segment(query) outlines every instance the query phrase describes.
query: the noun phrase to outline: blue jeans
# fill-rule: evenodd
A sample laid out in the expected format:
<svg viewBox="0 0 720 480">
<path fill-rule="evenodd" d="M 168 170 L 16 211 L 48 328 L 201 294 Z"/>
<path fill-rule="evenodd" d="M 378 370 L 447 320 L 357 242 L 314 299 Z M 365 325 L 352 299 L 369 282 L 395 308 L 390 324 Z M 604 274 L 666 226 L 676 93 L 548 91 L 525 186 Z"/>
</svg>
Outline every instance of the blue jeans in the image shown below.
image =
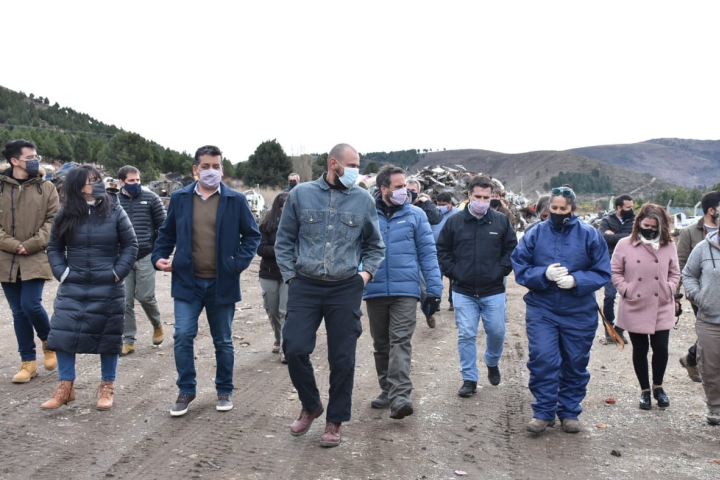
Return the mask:
<svg viewBox="0 0 720 480">
<path fill-rule="evenodd" d="M 2 282 L 2 288 L 12 312 L 15 333 L 18 344 L 18 351 L 23 362 L 36 360 L 36 348 L 34 338 L 34 330 L 42 341 L 46 340 L 50 330 L 49 319 L 47 313 L 42 304 L 42 296 L 45 280 L 38 279 L 19 281 L 14 283 Z"/>
<path fill-rule="evenodd" d="M 215 381 L 217 394 L 231 394 L 233 389 L 234 348 L 232 338 L 232 324 L 235 308 L 235 303 L 224 303 L 220 304 L 216 302 L 216 279 L 210 279 L 195 277 L 194 295 L 189 299 L 174 299 L 175 324 L 174 339 L 174 350 L 176 367 L 178 375 L 177 382 L 180 393 L 195 395 L 196 391 L 196 373 L 194 361 L 194 341 L 198 332 L 198 318 L 204 307 L 215 349 L 216 363 L 216 376 Z"/>
<path fill-rule="evenodd" d="M 506 303 L 506 297 L 504 293 L 478 298 L 453 292 L 455 320 L 458 328 L 458 347 L 461 370 L 463 380 L 478 382 L 477 353 L 476 339 L 478 331 L 480 318 L 482 318 L 484 329 L 487 337 L 484 361 L 488 367 L 497 367 L 503 351 L 506 329 L 505 323 Z"/>
<path fill-rule="evenodd" d="M 610 324 L 614 325 L 615 319 L 614 307 L 615 301 L 617 294 L 617 290 L 612 282 L 608 282 L 604 288 L 604 292 L 603 313 L 606 319 Z"/>
<path fill-rule="evenodd" d="M 76 358 L 76 354 L 60 351 L 56 352 L 58 367 L 58 375 L 60 381 L 74 381 L 76 378 L 75 368 Z M 116 377 L 119 354 L 100 354 L 101 366 L 101 380 L 104 382 L 114 382 Z"/>
</svg>

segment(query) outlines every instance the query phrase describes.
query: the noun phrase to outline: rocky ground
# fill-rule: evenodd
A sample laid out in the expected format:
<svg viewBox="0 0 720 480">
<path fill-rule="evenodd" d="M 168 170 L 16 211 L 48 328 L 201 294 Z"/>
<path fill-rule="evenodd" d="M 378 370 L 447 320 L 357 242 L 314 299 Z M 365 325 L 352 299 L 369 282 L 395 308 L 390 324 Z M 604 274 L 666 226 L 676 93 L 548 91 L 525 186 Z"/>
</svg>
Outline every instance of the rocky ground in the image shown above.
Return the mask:
<svg viewBox="0 0 720 480">
<path fill-rule="evenodd" d="M 136 353 L 120 360 L 114 408 L 106 413 L 96 410 L 93 392 L 99 381 L 99 357 L 78 356 L 77 401 L 51 412 L 38 407 L 54 392 L 58 373 L 43 371 L 27 385 L 15 385 L 10 382 L 19 365 L 10 312 L 3 297 L 0 301 L 0 479 L 111 478 L 173 479 L 177 478 L 256 479 L 431 479 L 470 478 L 543 479 L 547 478 L 712 479 L 720 477 L 720 428 L 706 425 L 702 385 L 691 382 L 677 360 L 694 340 L 692 312 L 687 308 L 671 338 L 671 353 L 665 384 L 672 406 L 665 410 L 638 410 L 639 389 L 631 365 L 631 346 L 623 351 L 595 342 L 590 365 L 592 376 L 581 419 L 582 433 L 571 435 L 556 427 L 539 436 L 525 433 L 525 423 L 533 416 L 526 364 L 527 346 L 524 324 L 523 288 L 508 280 L 507 337 L 501 367 L 503 382 L 495 388 L 482 377 L 477 395 L 466 400 L 455 393 L 460 386 L 454 319 L 445 302 L 435 330 L 420 321 L 415 334 L 413 371 L 415 414 L 400 421 L 389 420 L 387 411 L 372 410 L 368 403 L 378 393 L 367 318 L 363 318 L 365 330 L 358 345 L 353 419 L 343 426 L 344 443 L 336 449 L 323 449 L 318 445 L 325 419 L 318 421 L 305 437 L 290 437 L 288 427 L 301 408 L 279 356 L 270 352 L 273 337 L 262 306 L 256 263 L 242 276 L 243 297 L 235 316 L 236 348 L 234 410 L 224 413 L 215 411 L 214 350 L 204 317 L 197 340 L 198 397 L 185 417 L 171 418 L 168 412 L 177 394 L 172 344 L 173 311 L 167 274 L 158 274 L 158 296 L 166 325 L 167 340 L 159 349 L 151 346 L 149 323 L 138 308 L 139 339 Z M 327 401 L 328 374 L 326 340 L 321 327 L 313 360 L 323 397 Z M 57 284 L 50 281 L 45 289 L 45 304 L 50 312 Z M 484 347 L 484 334 L 477 341 Z"/>
</svg>

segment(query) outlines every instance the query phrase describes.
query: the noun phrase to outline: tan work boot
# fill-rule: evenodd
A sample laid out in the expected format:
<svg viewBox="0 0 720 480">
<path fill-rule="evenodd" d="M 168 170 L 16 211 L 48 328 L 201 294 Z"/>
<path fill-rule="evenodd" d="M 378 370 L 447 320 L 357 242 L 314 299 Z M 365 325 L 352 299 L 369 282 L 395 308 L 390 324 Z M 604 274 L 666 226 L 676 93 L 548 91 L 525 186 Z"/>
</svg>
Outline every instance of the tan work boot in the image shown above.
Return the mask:
<svg viewBox="0 0 720 480">
<path fill-rule="evenodd" d="M 55 352 L 51 350 L 46 349 L 47 340 L 42 341 L 42 347 L 44 354 L 44 368 L 49 371 L 54 370 L 57 366 L 57 358 Z"/>
<path fill-rule="evenodd" d="M 120 354 L 120 356 L 126 356 L 133 353 L 135 351 L 135 347 L 134 344 L 123 344 L 122 350 Z"/>
<path fill-rule="evenodd" d="M 114 382 L 105 382 L 103 381 L 97 388 L 93 394 L 100 397 L 97 404 L 97 410 L 109 410 L 113 405 Z"/>
<path fill-rule="evenodd" d="M 22 363 L 19 372 L 13 376 L 12 381 L 14 383 L 27 383 L 34 377 L 38 376 L 37 370 L 36 361 L 27 361 Z"/>
<path fill-rule="evenodd" d="M 164 330 L 161 324 L 158 328 L 154 328 L 153 333 L 152 342 L 153 340 L 153 345 L 159 345 L 163 342 L 164 338 Z"/>
<path fill-rule="evenodd" d="M 60 381 L 60 382 L 51 399 L 41 404 L 41 408 L 46 409 L 55 409 L 59 407 L 75 400 L 74 381 Z"/>
</svg>

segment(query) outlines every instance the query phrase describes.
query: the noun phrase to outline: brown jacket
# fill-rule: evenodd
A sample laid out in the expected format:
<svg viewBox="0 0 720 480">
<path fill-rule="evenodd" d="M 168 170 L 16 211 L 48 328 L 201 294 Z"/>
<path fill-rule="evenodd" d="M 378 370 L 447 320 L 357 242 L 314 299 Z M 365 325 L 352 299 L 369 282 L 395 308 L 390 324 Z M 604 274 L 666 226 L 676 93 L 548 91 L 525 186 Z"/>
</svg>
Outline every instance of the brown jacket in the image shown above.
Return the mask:
<svg viewBox="0 0 720 480">
<path fill-rule="evenodd" d="M 12 167 L 0 172 L 0 281 L 14 283 L 21 271 L 21 280 L 42 279 L 49 280 L 53 278 L 45 250 L 49 240 L 53 219 L 59 208 L 59 198 L 55 186 L 50 182 L 43 180 L 42 172 L 20 185 L 12 176 Z M 21 244 L 28 254 L 17 254 L 17 250 Z"/>
<path fill-rule="evenodd" d="M 653 334 L 658 331 L 669 330 L 674 326 L 675 307 L 673 294 L 680 280 L 680 276 L 676 248 L 673 242 L 663 245 L 656 251 L 651 246 L 626 236 L 618 242 L 614 251 L 611 262 L 612 280 L 620 296 L 620 302 L 616 325 L 632 333 Z"/>
<path fill-rule="evenodd" d="M 684 267 L 691 252 L 696 245 L 705 239 L 706 234 L 704 226 L 704 216 L 696 222 L 686 227 L 680 231 L 680 233 L 677 244 L 677 253 L 681 272 Z"/>
</svg>

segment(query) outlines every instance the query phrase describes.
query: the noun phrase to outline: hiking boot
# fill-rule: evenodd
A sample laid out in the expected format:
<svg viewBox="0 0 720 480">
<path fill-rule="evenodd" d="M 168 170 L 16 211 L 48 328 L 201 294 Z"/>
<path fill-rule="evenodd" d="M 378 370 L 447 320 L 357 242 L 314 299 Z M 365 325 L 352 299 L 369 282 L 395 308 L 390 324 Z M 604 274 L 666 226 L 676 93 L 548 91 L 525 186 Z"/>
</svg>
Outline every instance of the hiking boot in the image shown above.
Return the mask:
<svg viewBox="0 0 720 480">
<path fill-rule="evenodd" d="M 135 352 L 135 348 L 134 344 L 123 344 L 122 350 L 120 354 L 120 356 L 126 356 Z"/>
<path fill-rule="evenodd" d="M 322 404 L 321 402 L 314 412 L 308 412 L 303 409 L 298 417 L 290 427 L 291 435 L 296 436 L 304 435 L 309 429 L 315 419 L 321 415 L 324 411 Z"/>
<path fill-rule="evenodd" d="M 488 379 L 491 384 L 491 385 L 496 386 L 500 384 L 501 380 L 501 376 L 498 365 L 493 367 L 488 366 Z"/>
<path fill-rule="evenodd" d="M 656 400 L 659 408 L 665 408 L 670 406 L 670 402 L 669 398 L 662 387 L 653 387 L 653 396 Z"/>
<path fill-rule="evenodd" d="M 272 349 L 272 353 L 280 353 L 281 347 L 280 342 L 278 342 L 276 341 L 273 345 Z"/>
<path fill-rule="evenodd" d="M 12 383 L 28 383 L 30 380 L 38 375 L 37 370 L 36 361 L 35 360 L 29 361 L 22 362 L 19 372 L 14 375 L 12 379 Z"/>
<path fill-rule="evenodd" d="M 46 349 L 47 339 L 42 342 L 42 349 L 44 353 L 44 368 L 49 371 L 54 370 L 57 366 L 57 358 L 55 352 L 51 350 Z"/>
<path fill-rule="evenodd" d="M 338 446 L 341 442 L 341 438 L 340 433 L 341 423 L 337 423 L 327 422 L 326 425 L 324 434 L 322 435 L 320 445 L 327 448 L 332 447 Z"/>
<path fill-rule="evenodd" d="M 716 411 L 711 411 L 708 413 L 706 418 L 709 425 L 720 425 L 720 410 Z"/>
<path fill-rule="evenodd" d="M 651 391 L 642 391 L 641 394 L 639 402 L 639 408 L 645 410 L 650 410 L 652 407 L 650 392 Z"/>
<path fill-rule="evenodd" d="M 108 382 L 102 381 L 93 394 L 100 397 L 97 404 L 97 409 L 103 411 L 109 410 L 113 405 L 114 382 Z"/>
<path fill-rule="evenodd" d="M 697 365 L 691 366 L 688 360 L 688 356 L 687 355 L 680 357 L 679 361 L 682 367 L 686 369 L 690 378 L 694 382 L 703 382 L 699 372 Z"/>
<path fill-rule="evenodd" d="M 152 339 L 153 345 L 161 345 L 164 339 L 164 330 L 161 324 L 159 327 L 153 329 L 153 334 Z"/>
<path fill-rule="evenodd" d="M 462 397 L 470 397 L 476 393 L 477 382 L 466 380 L 464 380 L 462 387 L 458 390 L 458 395 Z"/>
<path fill-rule="evenodd" d="M 217 411 L 228 411 L 233 409 L 233 403 L 230 394 L 226 393 L 221 393 L 223 394 L 218 394 L 216 408 Z"/>
<path fill-rule="evenodd" d="M 196 399 L 196 395 L 192 394 L 188 394 L 180 393 L 177 399 L 170 412 L 171 416 L 181 416 L 187 413 L 190 403 Z"/>
<path fill-rule="evenodd" d="M 391 408 L 390 418 L 399 420 L 404 418 L 413 414 L 413 407 L 411 402 L 407 401 L 402 401 L 398 403 Z"/>
<path fill-rule="evenodd" d="M 563 432 L 570 433 L 576 433 L 580 432 L 580 425 L 579 420 L 575 419 L 561 419 Z"/>
<path fill-rule="evenodd" d="M 553 427 L 555 424 L 555 420 L 545 420 L 534 418 L 526 425 L 526 431 L 533 433 L 543 433 L 547 427 Z"/>
<path fill-rule="evenodd" d="M 426 317 L 426 321 L 429 328 L 435 328 L 436 324 L 436 320 L 435 320 L 434 316 L 428 316 L 430 317 Z"/>
<path fill-rule="evenodd" d="M 41 408 L 46 409 L 55 409 L 59 407 L 75 400 L 74 381 L 61 381 L 52 396 L 51 399 L 41 404 Z"/>
<path fill-rule="evenodd" d="M 380 395 L 371 401 L 371 407 L 375 409 L 384 409 L 389 408 L 390 404 L 387 391 L 382 391 Z"/>
</svg>

